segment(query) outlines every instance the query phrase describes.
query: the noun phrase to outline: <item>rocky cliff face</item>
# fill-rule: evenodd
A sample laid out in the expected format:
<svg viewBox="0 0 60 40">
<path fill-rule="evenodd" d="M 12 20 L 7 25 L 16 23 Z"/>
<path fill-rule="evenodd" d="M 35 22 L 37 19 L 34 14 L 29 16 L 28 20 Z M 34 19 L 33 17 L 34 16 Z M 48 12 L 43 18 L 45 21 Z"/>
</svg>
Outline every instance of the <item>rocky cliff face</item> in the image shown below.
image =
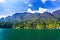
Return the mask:
<svg viewBox="0 0 60 40">
<path fill-rule="evenodd" d="M 0 21 L 4 20 L 5 21 L 13 21 L 26 20 L 39 20 L 37 19 L 46 20 L 56 20 L 54 19 L 59 20 L 60 20 L 60 10 L 56 10 L 58 11 L 54 11 L 53 13 L 47 12 L 41 13 L 43 14 L 39 13 L 30 13 L 26 12 L 22 13 L 16 13 L 11 16 L 6 17 L 5 19 L 3 18 L 0 19 Z"/>
</svg>

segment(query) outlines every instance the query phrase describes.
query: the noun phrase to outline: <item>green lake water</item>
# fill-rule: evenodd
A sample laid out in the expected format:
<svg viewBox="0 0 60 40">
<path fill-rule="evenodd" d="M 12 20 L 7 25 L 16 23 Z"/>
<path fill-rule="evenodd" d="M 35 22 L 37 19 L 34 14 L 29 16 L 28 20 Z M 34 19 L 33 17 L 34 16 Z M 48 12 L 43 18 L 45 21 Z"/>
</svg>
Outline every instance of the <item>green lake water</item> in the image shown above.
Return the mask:
<svg viewBox="0 0 60 40">
<path fill-rule="evenodd" d="M 39 30 L 29 29 L 0 29 L 0 40 L 60 40 L 60 30 L 57 29 L 53 30 L 49 29 L 51 30 L 45 30 L 47 29 L 43 30 Z"/>
</svg>

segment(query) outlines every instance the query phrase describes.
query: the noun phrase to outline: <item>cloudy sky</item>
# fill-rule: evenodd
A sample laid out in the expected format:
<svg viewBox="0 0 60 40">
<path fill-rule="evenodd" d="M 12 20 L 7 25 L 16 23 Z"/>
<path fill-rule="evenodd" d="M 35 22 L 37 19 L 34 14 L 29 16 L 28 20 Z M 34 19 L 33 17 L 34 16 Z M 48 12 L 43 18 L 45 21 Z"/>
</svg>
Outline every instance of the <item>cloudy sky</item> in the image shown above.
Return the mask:
<svg viewBox="0 0 60 40">
<path fill-rule="evenodd" d="M 4 17 L 10 15 L 11 15 L 18 12 L 24 12 L 28 10 L 29 8 L 34 11 L 39 10 L 40 7 L 40 11 L 42 8 L 42 10 L 46 9 L 50 11 L 57 9 L 60 9 L 60 0 L 0 0 L 0 17 Z"/>
</svg>

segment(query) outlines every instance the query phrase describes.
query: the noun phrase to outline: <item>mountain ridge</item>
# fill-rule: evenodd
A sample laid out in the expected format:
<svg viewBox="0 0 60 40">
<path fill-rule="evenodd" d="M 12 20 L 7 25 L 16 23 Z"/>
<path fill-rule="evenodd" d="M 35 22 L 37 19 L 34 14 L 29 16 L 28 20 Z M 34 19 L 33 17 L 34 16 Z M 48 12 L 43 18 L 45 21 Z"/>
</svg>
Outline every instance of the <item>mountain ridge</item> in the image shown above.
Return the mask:
<svg viewBox="0 0 60 40">
<path fill-rule="evenodd" d="M 21 13 L 16 13 L 11 16 L 8 16 L 4 18 L 1 18 L 0 21 L 13 21 L 26 20 L 39 20 L 37 19 L 46 20 L 56 20 L 54 19 L 59 20 L 60 20 L 60 10 L 57 10 L 51 13 L 49 12 L 45 12 L 41 14 L 42 13 L 31 13 L 27 12 Z"/>
</svg>

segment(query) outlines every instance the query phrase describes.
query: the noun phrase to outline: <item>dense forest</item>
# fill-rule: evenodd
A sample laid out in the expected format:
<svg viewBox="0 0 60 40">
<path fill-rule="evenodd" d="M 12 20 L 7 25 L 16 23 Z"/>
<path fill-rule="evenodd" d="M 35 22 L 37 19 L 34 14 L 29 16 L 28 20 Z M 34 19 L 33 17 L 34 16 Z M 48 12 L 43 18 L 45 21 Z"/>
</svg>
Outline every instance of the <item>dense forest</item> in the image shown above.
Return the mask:
<svg viewBox="0 0 60 40">
<path fill-rule="evenodd" d="M 59 29 L 60 27 L 60 21 L 53 20 L 55 21 L 51 20 L 45 20 L 47 21 L 43 20 L 27 20 L 25 21 L 17 21 L 13 23 L 11 22 L 7 22 L 3 21 L 5 22 L 0 22 L 0 28 L 14 28 L 18 29 L 18 28 L 31 29 Z"/>
<path fill-rule="evenodd" d="M 0 21 L 0 28 L 9 28 L 22 29 L 60 29 L 60 10 L 56 10 L 58 11 L 54 11 L 53 13 L 47 12 L 41 13 L 43 14 L 39 13 L 33 13 L 35 14 L 26 12 L 22 13 L 18 13 L 14 14 L 11 16 L 9 16 L 5 18 L 1 18 Z"/>
</svg>

